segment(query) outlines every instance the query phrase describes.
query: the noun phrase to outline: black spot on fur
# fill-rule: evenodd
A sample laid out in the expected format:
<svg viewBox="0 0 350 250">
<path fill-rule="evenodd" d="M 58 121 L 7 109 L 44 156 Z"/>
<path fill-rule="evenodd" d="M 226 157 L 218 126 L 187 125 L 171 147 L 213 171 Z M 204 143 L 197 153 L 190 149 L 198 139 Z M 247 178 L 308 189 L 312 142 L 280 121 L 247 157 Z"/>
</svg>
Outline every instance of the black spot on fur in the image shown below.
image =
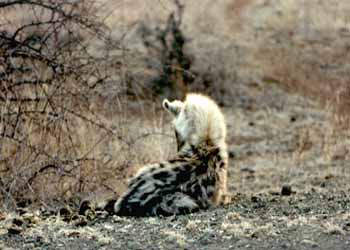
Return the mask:
<svg viewBox="0 0 350 250">
<path fill-rule="evenodd" d="M 207 161 L 202 163 L 195 169 L 196 174 L 199 175 L 205 174 L 208 170 L 208 163 Z"/>
<path fill-rule="evenodd" d="M 182 214 L 187 214 L 191 213 L 198 212 L 200 208 L 198 207 L 194 208 L 183 207 L 179 208 L 179 213 Z"/>
<path fill-rule="evenodd" d="M 214 193 L 212 190 L 207 190 L 207 195 L 209 198 L 213 197 Z"/>
<path fill-rule="evenodd" d="M 117 201 L 114 199 L 110 200 L 109 200 L 104 208 L 104 210 L 108 212 L 109 214 L 113 214 L 114 212 L 114 206 Z"/>
<path fill-rule="evenodd" d="M 154 215 L 161 216 L 167 216 L 165 217 L 173 215 L 173 213 L 171 213 L 165 210 L 161 207 L 156 207 L 154 211 Z"/>
<path fill-rule="evenodd" d="M 167 200 L 166 204 L 169 208 L 170 207 L 173 205 L 173 200 L 169 200 L 171 199 Z"/>
<path fill-rule="evenodd" d="M 163 198 L 158 195 L 154 195 L 151 199 L 149 199 L 147 203 L 144 205 L 143 209 L 149 213 L 151 212 L 153 208 L 157 206 L 157 205 L 161 203 L 162 199 Z"/>
<path fill-rule="evenodd" d="M 146 182 L 146 180 L 140 180 L 140 181 L 136 183 L 131 187 L 129 188 L 133 188 L 126 191 L 128 192 L 126 196 L 125 196 L 120 199 L 123 199 L 121 204 L 123 205 L 129 201 L 127 200 L 135 194 L 135 193 L 139 192 L 140 187 L 142 187 Z"/>
<path fill-rule="evenodd" d="M 208 178 L 204 178 L 201 183 L 202 183 L 202 185 L 206 187 L 209 186 L 215 186 L 216 180 L 214 176 L 209 175 L 209 176 L 206 177 Z"/>
<path fill-rule="evenodd" d="M 191 173 L 190 171 L 186 171 L 186 169 L 185 169 L 181 171 L 176 171 L 176 183 L 174 184 L 179 184 L 189 181 L 191 177 Z"/>
<path fill-rule="evenodd" d="M 220 162 L 220 166 L 218 167 L 223 168 L 225 167 L 225 163 L 224 162 Z"/>
<path fill-rule="evenodd" d="M 192 195 L 197 198 L 197 197 L 201 197 L 202 195 L 202 190 L 201 185 L 197 184 L 195 185 L 190 189 L 192 189 L 191 192 L 192 190 Z"/>
<path fill-rule="evenodd" d="M 167 178 L 172 177 L 172 174 L 167 171 L 164 171 L 157 173 L 153 175 L 153 178 L 157 180 L 163 180 Z"/>
<path fill-rule="evenodd" d="M 152 192 L 143 193 L 139 200 L 140 200 L 140 202 L 144 201 L 148 199 L 149 199 L 149 197 L 155 196 L 159 196 L 155 191 L 154 193 L 154 189 Z M 145 204 L 141 206 L 145 206 L 148 204 Z"/>
<path fill-rule="evenodd" d="M 170 164 L 179 163 L 187 162 L 188 160 L 184 158 L 175 158 L 177 159 L 173 159 L 168 161 Z"/>
</svg>

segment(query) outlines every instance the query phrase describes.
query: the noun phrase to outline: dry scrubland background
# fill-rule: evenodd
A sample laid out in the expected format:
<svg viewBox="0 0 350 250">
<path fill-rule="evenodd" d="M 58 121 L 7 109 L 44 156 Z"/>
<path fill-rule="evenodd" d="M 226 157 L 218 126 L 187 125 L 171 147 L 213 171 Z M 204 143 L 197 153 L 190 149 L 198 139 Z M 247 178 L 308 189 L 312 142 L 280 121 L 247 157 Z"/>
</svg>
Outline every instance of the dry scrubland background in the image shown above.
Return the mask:
<svg viewBox="0 0 350 250">
<path fill-rule="evenodd" d="M 73 18 L 63 26 L 66 30 L 51 40 L 43 50 L 48 59 L 53 58 L 66 65 L 68 70 L 62 73 L 59 65 L 52 66 L 49 61 L 30 57 L 0 61 L 1 86 L 0 109 L 0 196 L 2 208 L 13 208 L 20 202 L 47 205 L 69 201 L 78 204 L 81 198 L 91 195 L 120 193 L 125 187 L 125 180 L 140 164 L 167 159 L 175 153 L 175 143 L 169 116 L 160 108 L 163 97 L 181 97 L 185 91 L 193 90 L 208 93 L 222 105 L 228 122 L 231 163 L 231 189 L 237 192 L 272 191 L 284 183 L 291 183 L 303 191 L 312 183 L 340 177 L 340 184 L 347 185 L 348 171 L 345 165 L 349 158 L 349 138 L 347 116 L 350 106 L 350 2 L 331 0 L 258 0 L 184 1 L 182 10 L 175 2 L 160 0 L 100 1 L 81 1 L 86 8 L 76 8 L 77 13 L 84 13 L 82 20 Z M 32 23 L 41 18 L 49 21 L 51 12 L 39 6 L 33 8 L 20 5 L 1 10 L 1 39 L 23 25 Z M 24 28 L 16 39 L 20 43 L 33 34 L 45 37 L 45 27 Z M 7 72 L 9 62 L 17 67 L 30 68 L 30 72 Z M 23 86 L 16 80 L 33 81 Z M 0 53 L 9 56 L 2 46 Z M 58 56 L 53 52 L 62 48 Z M 11 49 L 16 52 L 16 43 Z M 174 19 L 169 18 L 173 12 Z"/>
</svg>

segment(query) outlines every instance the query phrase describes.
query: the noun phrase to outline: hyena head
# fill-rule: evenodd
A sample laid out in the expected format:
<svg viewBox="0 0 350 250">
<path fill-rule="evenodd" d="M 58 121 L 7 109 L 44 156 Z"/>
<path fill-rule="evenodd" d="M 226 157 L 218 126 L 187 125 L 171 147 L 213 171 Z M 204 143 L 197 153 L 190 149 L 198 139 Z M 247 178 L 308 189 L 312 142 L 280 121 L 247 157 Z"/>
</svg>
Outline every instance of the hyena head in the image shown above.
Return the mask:
<svg viewBox="0 0 350 250">
<path fill-rule="evenodd" d="M 185 101 L 176 100 L 171 102 L 166 99 L 163 102 L 163 107 L 174 116 L 173 124 L 174 124 L 177 141 L 178 149 L 180 151 L 189 149 L 189 147 L 199 145 L 205 143 L 209 145 L 216 146 L 226 151 L 225 136 L 226 138 L 226 126 L 224 117 L 217 104 L 213 100 L 206 96 L 192 93 L 187 95 Z"/>
</svg>

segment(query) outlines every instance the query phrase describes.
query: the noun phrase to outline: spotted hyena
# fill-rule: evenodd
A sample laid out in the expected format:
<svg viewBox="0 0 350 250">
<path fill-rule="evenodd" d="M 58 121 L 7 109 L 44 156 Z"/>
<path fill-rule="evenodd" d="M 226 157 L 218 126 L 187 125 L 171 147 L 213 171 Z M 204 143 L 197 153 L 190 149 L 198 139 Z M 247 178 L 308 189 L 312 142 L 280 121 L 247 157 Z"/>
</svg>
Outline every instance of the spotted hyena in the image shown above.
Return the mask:
<svg viewBox="0 0 350 250">
<path fill-rule="evenodd" d="M 220 204 L 224 201 L 227 190 L 227 153 L 225 140 L 226 134 L 226 126 L 223 114 L 215 102 L 208 97 L 198 94 L 188 94 L 184 102 L 177 100 L 171 102 L 164 100 L 162 106 L 174 116 L 174 124 L 178 150 L 177 156 L 171 160 L 160 163 L 145 165 L 129 182 L 127 191 L 116 201 L 112 201 L 107 205 L 106 209 L 118 215 L 125 216 L 147 216 L 162 215 L 166 216 L 193 212 Z"/>
<path fill-rule="evenodd" d="M 226 124 L 224 116 L 217 104 L 213 100 L 206 96 L 199 94 L 194 94 L 192 93 L 187 95 L 184 102 L 176 100 L 172 102 L 165 100 L 163 102 L 163 107 L 171 113 L 174 117 L 173 123 L 175 130 L 179 154 L 185 153 L 198 145 L 216 146 L 219 150 L 219 154 L 223 162 L 223 166 L 218 171 L 218 179 L 216 184 L 215 193 L 213 197 L 213 203 L 217 205 L 221 203 L 224 203 L 227 196 L 227 175 L 228 157 L 226 141 Z"/>
</svg>

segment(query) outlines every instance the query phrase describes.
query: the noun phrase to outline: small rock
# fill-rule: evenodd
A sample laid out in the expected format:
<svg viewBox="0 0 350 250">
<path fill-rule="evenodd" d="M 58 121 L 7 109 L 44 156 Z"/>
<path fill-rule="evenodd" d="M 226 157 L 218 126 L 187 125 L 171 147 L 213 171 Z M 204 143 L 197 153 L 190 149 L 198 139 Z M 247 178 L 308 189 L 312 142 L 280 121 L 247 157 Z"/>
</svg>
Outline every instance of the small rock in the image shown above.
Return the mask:
<svg viewBox="0 0 350 250">
<path fill-rule="evenodd" d="M 255 170 L 251 167 L 243 167 L 239 170 L 242 172 L 247 172 L 251 174 L 255 173 Z"/>
<path fill-rule="evenodd" d="M 59 212 L 61 216 L 67 216 L 72 214 L 72 210 L 68 207 L 64 207 L 60 209 Z"/>
<path fill-rule="evenodd" d="M 107 211 L 96 211 L 96 217 L 103 219 L 107 218 L 109 215 Z"/>
<path fill-rule="evenodd" d="M 6 215 L 5 214 L 0 212 L 0 221 L 2 221 L 6 219 Z"/>
<path fill-rule="evenodd" d="M 23 230 L 21 227 L 14 225 L 13 225 L 9 228 L 8 229 L 8 234 L 16 235 L 21 233 Z"/>
<path fill-rule="evenodd" d="M 79 215 L 86 215 L 86 213 L 88 210 L 92 210 L 93 208 L 91 202 L 88 200 L 84 200 L 80 205 L 79 211 Z"/>
<path fill-rule="evenodd" d="M 59 214 L 62 218 L 63 221 L 68 222 L 70 221 L 73 213 L 73 211 L 67 206 L 68 207 L 64 207 L 59 210 Z"/>
<path fill-rule="evenodd" d="M 234 157 L 235 159 L 236 155 L 233 151 L 229 151 L 229 155 L 228 153 L 229 158 L 233 159 Z"/>
<path fill-rule="evenodd" d="M 78 220 L 82 217 L 84 217 L 77 214 L 71 214 L 73 215 L 69 218 L 69 222 Z"/>
<path fill-rule="evenodd" d="M 20 208 L 20 207 L 16 209 L 17 213 L 20 215 L 22 215 L 28 212 L 28 209 L 26 208 Z"/>
<path fill-rule="evenodd" d="M 276 196 L 280 195 L 280 192 L 272 190 L 270 190 L 269 193 L 271 195 Z"/>
<path fill-rule="evenodd" d="M 102 238 L 98 238 L 98 242 L 100 246 L 103 246 L 111 244 L 112 240 L 110 238 L 104 237 L 100 237 Z"/>
<path fill-rule="evenodd" d="M 69 231 L 71 232 L 67 232 L 67 236 L 70 237 L 75 237 L 73 238 L 77 237 L 80 237 L 80 232 L 76 231 Z"/>
<path fill-rule="evenodd" d="M 279 201 L 275 198 L 272 198 L 269 200 L 271 203 Z"/>
<path fill-rule="evenodd" d="M 221 101 L 218 102 L 218 105 L 221 107 L 225 107 L 226 106 L 225 102 L 221 100 Z"/>
<path fill-rule="evenodd" d="M 80 217 L 79 219 L 74 222 L 74 225 L 78 227 L 82 227 L 87 225 L 88 222 L 86 218 L 84 217 Z"/>
<path fill-rule="evenodd" d="M 292 187 L 290 185 L 286 184 L 282 186 L 281 193 L 282 196 L 290 196 L 292 193 Z"/>
<path fill-rule="evenodd" d="M 330 175 L 326 175 L 325 178 L 324 176 L 325 180 L 329 180 L 334 178 L 335 176 L 331 174 L 328 174 Z"/>
<path fill-rule="evenodd" d="M 251 201 L 256 203 L 260 201 L 260 198 L 256 196 L 252 196 L 251 199 Z"/>
<path fill-rule="evenodd" d="M 40 216 L 44 217 L 48 217 L 56 214 L 56 211 L 53 209 L 46 209 L 48 208 L 41 207 L 39 210 L 39 212 Z"/>
<path fill-rule="evenodd" d="M 350 222 L 348 222 L 344 224 L 343 229 L 343 230 L 348 231 L 350 231 Z"/>
<path fill-rule="evenodd" d="M 259 238 L 259 232 L 258 231 L 254 231 L 250 236 L 251 238 L 255 238 L 255 239 Z"/>
<path fill-rule="evenodd" d="M 18 208 L 25 208 L 32 203 L 31 200 L 27 199 L 29 200 L 22 200 L 18 202 L 16 203 L 18 204 L 16 204 Z"/>
<path fill-rule="evenodd" d="M 87 220 L 91 220 L 90 221 L 96 218 L 97 216 L 96 212 L 93 210 L 89 210 L 88 212 L 87 210 L 86 216 L 85 216 Z"/>
<path fill-rule="evenodd" d="M 12 222 L 13 225 L 17 226 L 21 226 L 25 223 L 24 222 L 22 218 L 14 218 Z"/>
</svg>

